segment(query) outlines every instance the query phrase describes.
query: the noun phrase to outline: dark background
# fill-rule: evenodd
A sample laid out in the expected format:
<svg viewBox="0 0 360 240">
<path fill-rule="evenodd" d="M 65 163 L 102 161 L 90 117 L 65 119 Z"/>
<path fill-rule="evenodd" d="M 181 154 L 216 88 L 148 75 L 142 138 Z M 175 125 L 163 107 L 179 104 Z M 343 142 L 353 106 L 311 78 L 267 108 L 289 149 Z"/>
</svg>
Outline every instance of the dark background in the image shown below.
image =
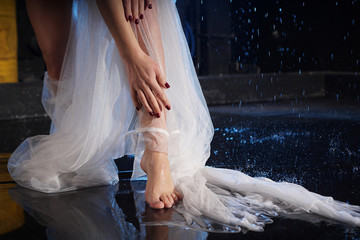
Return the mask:
<svg viewBox="0 0 360 240">
<path fill-rule="evenodd" d="M 360 4 L 358 0 L 330 1 L 319 0 L 293 1 L 285 0 L 254 0 L 250 1 L 234 0 L 221 1 L 213 0 L 178 0 L 177 3 L 185 31 L 190 43 L 197 69 L 201 75 L 210 75 L 236 73 L 249 73 L 323 71 L 349 71 L 356 72 L 360 71 L 360 33 Z"/>
<path fill-rule="evenodd" d="M 177 5 L 184 29 L 198 74 L 202 76 L 253 73 L 269 73 L 321 71 L 354 72 L 360 72 L 360 5 L 359 0 L 330 1 L 317 1 L 255 0 L 251 1 L 233 0 L 178 0 Z M 24 0 L 17 0 L 18 37 L 19 41 L 19 81 L 25 81 L 41 80 L 45 67 L 43 60 L 26 13 Z"/>
</svg>

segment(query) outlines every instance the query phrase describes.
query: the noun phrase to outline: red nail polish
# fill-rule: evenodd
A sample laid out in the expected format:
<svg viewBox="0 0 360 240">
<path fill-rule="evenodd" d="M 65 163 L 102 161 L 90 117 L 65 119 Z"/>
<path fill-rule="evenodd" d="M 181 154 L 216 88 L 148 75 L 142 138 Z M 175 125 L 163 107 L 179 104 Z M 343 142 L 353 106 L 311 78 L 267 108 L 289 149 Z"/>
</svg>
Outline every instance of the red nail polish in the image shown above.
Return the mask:
<svg viewBox="0 0 360 240">
<path fill-rule="evenodd" d="M 166 105 L 168 106 L 165 106 L 167 110 L 170 110 L 171 109 L 170 106 Z"/>
<path fill-rule="evenodd" d="M 170 88 L 170 85 L 167 83 L 165 83 L 166 88 Z"/>
<path fill-rule="evenodd" d="M 140 14 L 139 18 L 142 19 L 144 18 L 143 14 Z"/>
<path fill-rule="evenodd" d="M 136 107 L 136 110 L 139 111 L 139 107 Z"/>
<path fill-rule="evenodd" d="M 149 4 L 148 7 L 150 9 L 152 9 L 152 4 Z"/>
<path fill-rule="evenodd" d="M 139 24 L 139 19 L 135 19 L 135 24 Z"/>
<path fill-rule="evenodd" d="M 133 17 L 130 15 L 129 14 L 128 20 L 131 21 L 133 20 Z"/>
<path fill-rule="evenodd" d="M 155 115 L 151 112 L 149 112 L 150 116 L 154 116 Z"/>
<path fill-rule="evenodd" d="M 158 113 L 156 113 L 156 117 L 159 118 L 160 118 L 160 114 Z"/>
</svg>

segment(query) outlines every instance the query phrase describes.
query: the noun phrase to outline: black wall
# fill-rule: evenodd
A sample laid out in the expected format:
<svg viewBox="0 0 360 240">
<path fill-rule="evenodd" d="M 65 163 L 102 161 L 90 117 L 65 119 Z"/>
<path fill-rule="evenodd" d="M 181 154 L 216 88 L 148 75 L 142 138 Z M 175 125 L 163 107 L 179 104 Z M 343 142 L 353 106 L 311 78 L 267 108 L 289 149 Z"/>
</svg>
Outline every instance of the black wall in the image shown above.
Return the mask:
<svg viewBox="0 0 360 240">
<path fill-rule="evenodd" d="M 177 4 L 185 33 L 187 37 L 197 71 L 199 75 L 213 75 L 247 73 L 292 72 L 319 71 L 360 72 L 360 0 L 345 0 L 341 1 L 331 0 L 306 0 L 302 1 L 286 0 L 254 0 L 250 1 L 234 0 L 178 0 Z M 17 14 L 19 49 L 19 75 L 20 81 L 30 81 L 41 79 L 44 69 L 44 64 L 26 13 L 24 0 L 17 0 Z"/>
<path fill-rule="evenodd" d="M 210 75 L 234 73 L 281 72 L 324 71 L 345 71 L 360 72 L 360 0 L 346 0 L 340 1 L 332 0 L 306 1 L 272 0 L 254 0 L 250 1 L 234 0 L 198 0 L 194 1 L 178 0 L 177 2 L 183 22 L 191 26 L 193 36 L 198 44 L 194 52 L 195 65 L 201 75 Z M 185 30 L 190 31 L 188 26 Z"/>
</svg>

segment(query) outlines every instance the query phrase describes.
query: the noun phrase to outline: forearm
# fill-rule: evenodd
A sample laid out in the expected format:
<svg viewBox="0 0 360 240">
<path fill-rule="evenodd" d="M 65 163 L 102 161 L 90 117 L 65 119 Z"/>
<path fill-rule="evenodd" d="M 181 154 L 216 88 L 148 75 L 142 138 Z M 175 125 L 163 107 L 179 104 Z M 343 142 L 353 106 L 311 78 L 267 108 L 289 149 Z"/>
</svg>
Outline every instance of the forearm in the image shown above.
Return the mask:
<svg viewBox="0 0 360 240">
<path fill-rule="evenodd" d="M 123 2 L 120 0 L 97 0 L 97 4 L 101 14 L 102 14 L 103 18 L 109 29 L 116 43 L 119 53 L 123 59 L 127 59 L 132 58 L 136 55 L 142 52 L 137 40 L 136 39 L 129 22 L 126 21 L 124 10 Z"/>
<path fill-rule="evenodd" d="M 124 11 L 123 0 L 97 0 L 97 4 L 101 14 L 111 33 L 114 39 L 121 57 L 123 59 L 126 66 L 131 95 L 133 102 L 137 109 L 139 109 L 143 106 L 150 115 L 160 118 L 163 106 L 170 110 L 171 106 L 164 92 L 165 89 L 170 87 L 165 78 L 163 72 L 160 67 L 147 53 L 145 44 L 142 44 L 143 50 L 138 42 L 129 22 L 126 19 Z M 139 41 L 143 43 L 140 37 Z"/>
</svg>

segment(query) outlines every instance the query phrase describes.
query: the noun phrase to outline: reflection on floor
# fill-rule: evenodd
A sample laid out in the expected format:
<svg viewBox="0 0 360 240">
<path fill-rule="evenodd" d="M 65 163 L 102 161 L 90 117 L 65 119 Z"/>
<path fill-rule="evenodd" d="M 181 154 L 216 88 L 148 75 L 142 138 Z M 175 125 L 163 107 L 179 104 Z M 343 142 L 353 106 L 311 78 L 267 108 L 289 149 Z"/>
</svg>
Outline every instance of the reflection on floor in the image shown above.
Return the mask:
<svg viewBox="0 0 360 240">
<path fill-rule="evenodd" d="M 24 212 L 20 205 L 17 202 L 13 201 L 8 192 L 9 189 L 13 188 L 17 185 L 13 182 L 7 170 L 7 160 L 10 154 L 6 154 L 2 153 L 4 154 L 0 154 L 0 207 L 0 236 L 4 234 L 15 230 L 22 226 L 25 222 L 24 216 Z"/>
<path fill-rule="evenodd" d="M 220 106 L 210 108 L 215 128 L 215 136 L 212 145 L 212 155 L 208 163 L 212 166 L 238 169 L 252 176 L 265 176 L 277 181 L 287 181 L 300 184 L 312 191 L 360 206 L 360 109 L 357 105 L 320 103 L 313 102 L 305 105 L 293 103 L 259 104 L 251 104 L 244 106 Z M 215 223 L 202 218 L 188 226 L 181 214 L 182 208 L 181 204 L 172 209 L 162 210 L 154 210 L 147 207 L 144 202 L 145 181 L 134 182 L 122 181 L 117 185 L 92 188 L 60 194 L 44 194 L 18 187 L 12 181 L 6 170 L 6 160 L 9 155 L 0 155 L 0 239 L 176 239 L 360 239 L 359 229 L 325 220 L 316 216 L 304 215 L 291 219 L 280 216 L 274 219 L 274 223 L 267 225 L 263 233 L 247 232 L 234 233 L 239 229 Z"/>
<path fill-rule="evenodd" d="M 12 180 L 7 170 L 7 160 L 10 156 L 12 154 L 6 153 L 0 153 L 0 182 L 3 183 L 7 183 L 12 181 Z"/>
</svg>

